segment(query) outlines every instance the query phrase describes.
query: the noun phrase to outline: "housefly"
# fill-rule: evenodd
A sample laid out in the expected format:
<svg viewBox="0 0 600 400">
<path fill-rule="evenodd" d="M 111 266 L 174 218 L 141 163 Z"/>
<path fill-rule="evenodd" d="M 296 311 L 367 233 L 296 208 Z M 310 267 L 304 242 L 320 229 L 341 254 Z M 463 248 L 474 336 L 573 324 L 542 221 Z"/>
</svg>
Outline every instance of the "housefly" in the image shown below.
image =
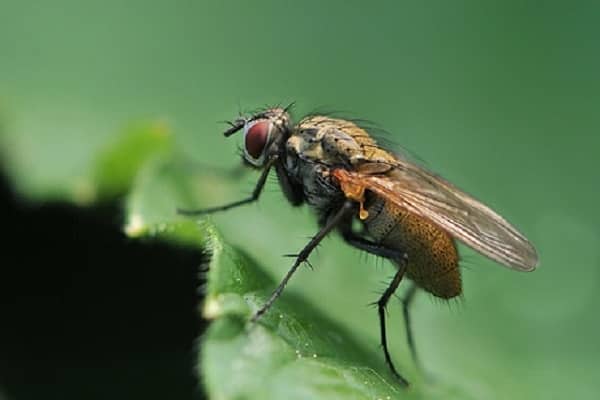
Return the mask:
<svg viewBox="0 0 600 400">
<path fill-rule="evenodd" d="M 385 313 L 386 305 L 404 278 L 412 281 L 402 302 L 408 342 L 414 361 L 418 363 L 410 322 L 409 306 L 417 290 L 421 289 L 441 299 L 450 299 L 460 295 L 462 288 L 456 240 L 460 241 L 502 265 L 518 271 L 533 271 L 538 263 L 537 253 L 532 244 L 508 222 L 492 210 L 440 177 L 403 157 L 396 155 L 379 145 L 366 128 L 353 121 L 324 115 L 309 115 L 294 125 L 292 121 L 288 108 L 273 107 L 228 123 L 230 127 L 223 135 L 230 136 L 239 131 L 244 131 L 243 161 L 263 171 L 251 196 L 222 206 L 199 210 L 178 210 L 183 215 L 197 215 L 226 210 L 258 200 L 270 172 L 274 169 L 284 195 L 294 207 L 307 203 L 317 214 L 319 230 L 295 257 L 294 263 L 270 297 L 251 319 L 255 321 L 271 307 L 297 269 L 324 238 L 336 230 L 349 245 L 390 260 L 396 267 L 395 275 L 377 302 L 380 325 L 380 337 L 385 359 L 392 372 L 405 386 L 409 384 L 397 371 L 388 352 Z M 357 232 L 355 220 L 363 228 Z"/>
</svg>

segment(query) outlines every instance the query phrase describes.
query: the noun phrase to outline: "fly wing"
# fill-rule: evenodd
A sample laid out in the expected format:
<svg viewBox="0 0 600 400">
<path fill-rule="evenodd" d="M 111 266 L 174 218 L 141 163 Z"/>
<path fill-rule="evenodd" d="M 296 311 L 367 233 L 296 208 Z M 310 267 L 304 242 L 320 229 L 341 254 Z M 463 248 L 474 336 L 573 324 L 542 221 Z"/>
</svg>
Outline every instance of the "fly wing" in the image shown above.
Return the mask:
<svg viewBox="0 0 600 400">
<path fill-rule="evenodd" d="M 539 262 L 536 250 L 530 242 L 508 222 L 491 209 L 468 195 L 440 177 L 406 161 L 396 160 L 394 168 L 385 174 L 368 174 L 368 164 L 358 172 L 338 169 L 333 173 L 339 180 L 357 187 L 363 187 L 404 209 L 427 219 L 482 254 L 512 269 L 523 271 L 533 271 Z"/>
</svg>

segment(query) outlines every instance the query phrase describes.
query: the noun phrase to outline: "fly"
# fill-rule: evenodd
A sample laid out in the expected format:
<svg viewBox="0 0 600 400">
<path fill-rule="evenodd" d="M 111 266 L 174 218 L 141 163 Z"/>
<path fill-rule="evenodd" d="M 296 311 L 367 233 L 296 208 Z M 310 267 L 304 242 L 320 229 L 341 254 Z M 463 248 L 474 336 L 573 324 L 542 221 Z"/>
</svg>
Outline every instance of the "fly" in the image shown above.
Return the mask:
<svg viewBox="0 0 600 400">
<path fill-rule="evenodd" d="M 288 108 L 275 107 L 229 122 L 230 128 L 223 134 L 228 137 L 241 130 L 244 134 L 243 161 L 263 171 L 251 196 L 222 206 L 198 210 L 178 210 L 183 215 L 200 215 L 226 210 L 258 200 L 270 172 L 274 169 L 284 195 L 294 207 L 307 203 L 317 214 L 319 230 L 295 257 L 294 263 L 270 297 L 251 319 L 254 323 L 266 312 L 280 295 L 294 273 L 324 238 L 336 230 L 349 245 L 372 254 L 389 259 L 397 269 L 389 285 L 377 301 L 381 342 L 386 362 L 394 375 L 407 387 L 408 382 L 396 369 L 388 351 L 385 312 L 388 302 L 404 278 L 412 281 L 402 302 L 408 344 L 415 363 L 419 365 L 410 322 L 409 306 L 419 288 L 442 299 L 451 299 L 463 293 L 456 241 L 460 241 L 487 257 L 506 267 L 520 271 L 533 271 L 538 264 L 538 256 L 532 244 L 508 222 L 492 210 L 443 179 L 420 166 L 381 147 L 368 132 L 353 121 L 322 115 L 309 115 L 294 125 Z M 358 232 L 352 228 L 357 219 L 365 228 Z"/>
</svg>

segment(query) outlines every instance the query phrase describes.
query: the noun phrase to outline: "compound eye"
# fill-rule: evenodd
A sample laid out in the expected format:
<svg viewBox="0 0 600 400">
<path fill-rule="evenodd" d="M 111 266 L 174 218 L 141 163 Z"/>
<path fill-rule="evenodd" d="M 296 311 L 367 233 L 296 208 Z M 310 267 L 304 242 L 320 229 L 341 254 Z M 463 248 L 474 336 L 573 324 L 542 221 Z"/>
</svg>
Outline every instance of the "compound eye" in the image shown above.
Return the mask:
<svg viewBox="0 0 600 400">
<path fill-rule="evenodd" d="M 247 154 L 255 160 L 261 158 L 267 144 L 271 126 L 271 122 L 267 120 L 261 120 L 251 124 L 247 129 L 245 135 L 245 149 Z"/>
</svg>

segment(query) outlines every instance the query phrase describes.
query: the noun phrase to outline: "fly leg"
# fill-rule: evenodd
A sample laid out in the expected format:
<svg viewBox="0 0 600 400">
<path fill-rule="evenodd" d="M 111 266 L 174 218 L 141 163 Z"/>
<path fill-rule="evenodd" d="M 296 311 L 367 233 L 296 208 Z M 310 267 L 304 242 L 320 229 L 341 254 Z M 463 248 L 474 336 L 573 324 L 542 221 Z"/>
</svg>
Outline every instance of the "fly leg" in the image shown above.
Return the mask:
<svg viewBox="0 0 600 400">
<path fill-rule="evenodd" d="M 417 289 L 416 283 L 412 283 L 402 300 L 403 314 L 405 322 L 405 327 L 407 340 L 409 348 L 414 362 L 418 369 L 422 372 L 423 368 L 417 355 L 412 328 L 409 310 L 410 305 L 414 299 Z"/>
<path fill-rule="evenodd" d="M 220 206 L 202 209 L 177 209 L 177 213 L 181 215 L 191 216 L 195 216 L 209 214 L 216 212 L 228 210 L 240 206 L 251 203 L 258 200 L 267 180 L 267 178 L 271 168 L 277 159 L 273 158 L 266 164 L 252 193 L 250 196 L 244 199 Z"/>
<path fill-rule="evenodd" d="M 342 233 L 343 239 L 349 244 L 354 247 L 374 255 L 379 256 L 396 261 L 401 262 L 407 257 L 406 253 L 402 250 L 391 248 L 364 238 L 356 234 L 350 230 L 343 230 Z"/>
<path fill-rule="evenodd" d="M 385 246 L 366 239 L 356 234 L 348 227 L 342 231 L 342 235 L 345 241 L 352 246 L 369 253 L 396 261 L 400 264 L 405 262 L 407 256 L 403 251 L 391 248 Z M 423 371 L 420 361 L 417 355 L 409 309 L 418 288 L 413 282 L 402 299 L 403 314 L 405 322 L 405 329 L 408 346 L 415 364 L 420 371 Z"/>
<path fill-rule="evenodd" d="M 396 376 L 402 385 L 407 386 L 409 385 L 408 381 L 401 375 L 397 371 L 393 363 L 387 346 L 386 323 L 385 319 L 386 315 L 386 306 L 389 300 L 399 285 L 406 270 L 406 263 L 401 263 L 395 275 L 390 284 L 379 299 L 377 303 L 380 324 L 381 344 L 383 349 L 386 362 L 394 375 Z"/>
<path fill-rule="evenodd" d="M 327 221 L 318 232 L 300 252 L 299 254 L 295 255 L 296 259 L 294 263 L 277 287 L 266 302 L 254 315 L 251 319 L 251 322 L 256 322 L 262 315 L 266 313 L 278 297 L 280 296 L 288 282 L 294 273 L 303 262 L 307 260 L 311 252 L 317 247 L 324 237 L 339 225 L 338 224 L 354 209 L 354 202 L 347 200 L 337 212 L 331 217 Z"/>
</svg>

